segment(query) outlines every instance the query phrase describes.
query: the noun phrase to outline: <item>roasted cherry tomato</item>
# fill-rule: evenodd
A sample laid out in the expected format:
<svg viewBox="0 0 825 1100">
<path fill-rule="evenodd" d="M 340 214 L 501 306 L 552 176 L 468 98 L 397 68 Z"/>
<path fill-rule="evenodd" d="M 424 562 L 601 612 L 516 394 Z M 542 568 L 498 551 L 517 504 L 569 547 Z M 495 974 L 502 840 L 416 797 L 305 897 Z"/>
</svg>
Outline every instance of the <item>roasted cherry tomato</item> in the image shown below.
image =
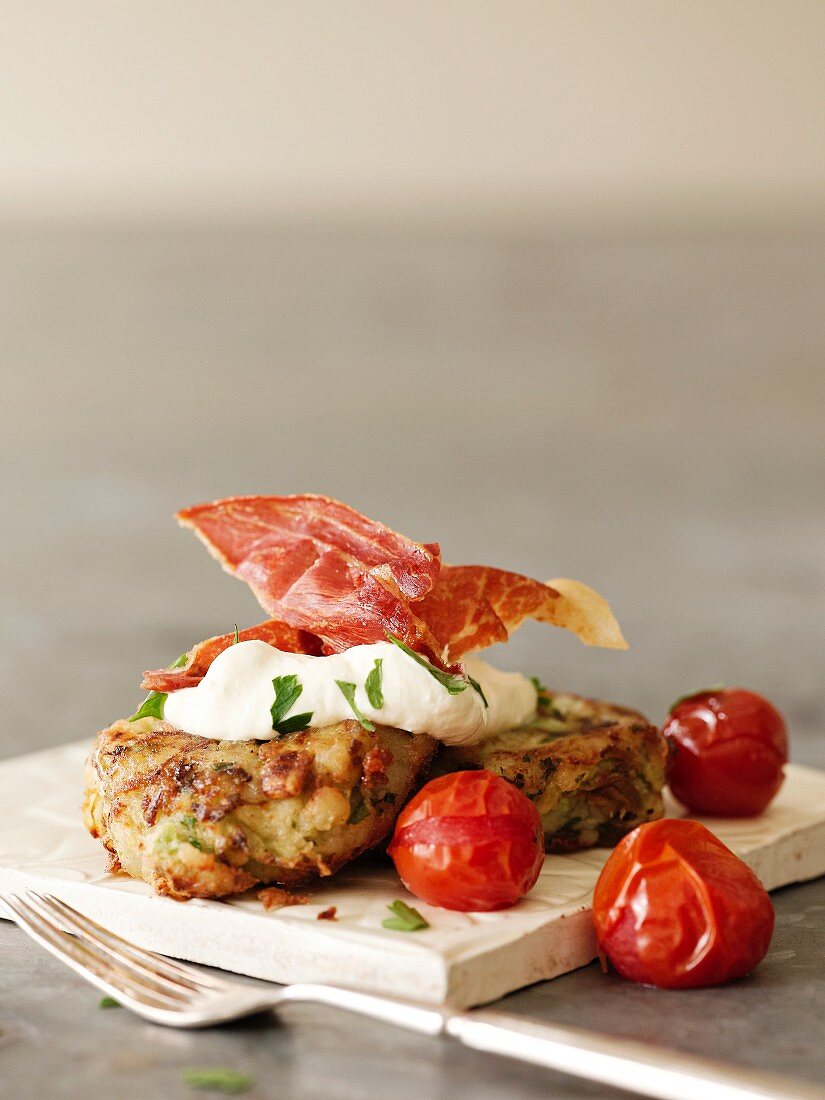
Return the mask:
<svg viewBox="0 0 825 1100">
<path fill-rule="evenodd" d="M 514 786 L 485 769 L 448 774 L 428 782 L 399 815 L 389 852 L 404 884 L 416 896 L 433 905 L 460 911 L 488 911 L 512 906 L 535 885 L 544 859 L 544 838 L 540 816 L 534 804 Z"/>
<path fill-rule="evenodd" d="M 750 816 L 760 813 L 776 795 L 783 781 L 783 767 L 788 758 L 788 743 L 784 719 L 768 700 L 753 692 L 742 689 L 725 689 L 699 693 L 679 701 L 672 709 L 663 730 L 672 748 L 668 769 L 668 782 L 675 797 L 693 812 L 717 816 Z"/>
<path fill-rule="evenodd" d="M 666 819 L 641 825 L 623 839 L 609 857 L 595 888 L 593 908 L 596 933 L 600 948 L 622 976 L 636 982 L 673 989 L 719 984 L 745 975 L 757 965 L 767 952 L 774 926 L 774 912 L 770 898 L 752 870 L 701 823 L 685 819 Z"/>
</svg>

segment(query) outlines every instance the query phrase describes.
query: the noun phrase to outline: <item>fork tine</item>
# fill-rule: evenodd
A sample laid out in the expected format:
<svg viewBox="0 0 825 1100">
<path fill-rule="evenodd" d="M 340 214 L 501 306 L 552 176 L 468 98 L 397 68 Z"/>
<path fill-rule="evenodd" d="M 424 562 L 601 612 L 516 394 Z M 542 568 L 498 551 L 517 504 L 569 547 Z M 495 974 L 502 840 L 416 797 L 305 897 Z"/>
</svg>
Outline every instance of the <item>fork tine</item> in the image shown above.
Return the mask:
<svg viewBox="0 0 825 1100">
<path fill-rule="evenodd" d="M 70 914 L 87 927 L 89 932 L 101 937 L 105 937 L 119 947 L 131 953 L 136 960 L 149 964 L 172 979 L 178 978 L 195 986 L 200 986 L 217 991 L 224 991 L 229 988 L 228 983 L 223 980 L 196 970 L 192 967 L 146 949 L 139 948 L 99 924 L 87 916 L 74 909 L 61 899 L 51 895 L 36 895 L 56 906 L 64 913 Z"/>
<path fill-rule="evenodd" d="M 26 903 L 38 914 L 45 923 L 53 926 L 59 931 L 66 930 L 79 938 L 79 942 L 104 962 L 125 970 L 145 987 L 155 990 L 182 1004 L 186 1004 L 198 993 L 156 973 L 150 968 L 135 962 L 125 953 L 113 948 L 97 936 L 83 930 L 73 911 L 68 906 L 65 914 L 54 911 L 41 896 L 28 889 L 25 894 Z"/>
<path fill-rule="evenodd" d="M 184 1007 L 179 999 L 145 983 L 115 966 L 91 949 L 88 943 L 76 939 L 59 929 L 20 897 L 5 895 L 4 902 L 14 913 L 17 922 L 30 936 L 93 984 L 138 1011 L 143 1007 L 167 1010 Z"/>
<path fill-rule="evenodd" d="M 99 924 L 52 895 L 42 895 L 27 889 L 26 896 L 31 899 L 35 899 L 51 914 L 93 943 L 103 946 L 118 960 L 157 980 L 164 979 L 181 991 L 204 994 L 217 993 L 227 988 L 226 983 L 208 976 L 203 976 L 192 968 L 172 962 L 164 957 L 137 947 Z"/>
</svg>

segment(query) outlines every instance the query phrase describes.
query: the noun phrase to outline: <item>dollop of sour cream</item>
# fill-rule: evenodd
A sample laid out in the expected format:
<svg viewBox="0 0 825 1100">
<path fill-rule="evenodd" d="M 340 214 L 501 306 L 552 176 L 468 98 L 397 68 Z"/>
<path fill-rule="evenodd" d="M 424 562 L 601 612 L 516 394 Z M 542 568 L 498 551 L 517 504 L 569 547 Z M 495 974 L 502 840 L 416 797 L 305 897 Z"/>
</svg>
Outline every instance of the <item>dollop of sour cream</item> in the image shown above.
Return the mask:
<svg viewBox="0 0 825 1100">
<path fill-rule="evenodd" d="M 357 646 L 338 654 L 320 657 L 283 652 L 262 641 L 252 640 L 234 644 L 217 656 L 199 685 L 169 693 L 164 706 L 164 719 L 183 732 L 219 740 L 270 740 L 280 735 L 273 728 L 272 709 L 276 696 L 273 680 L 294 675 L 301 691 L 280 719 L 311 713 L 307 726 L 322 727 L 358 717 L 338 682 L 355 686 L 353 699 L 362 716 L 373 723 L 397 727 L 412 733 L 424 733 L 451 745 L 468 745 L 481 739 L 486 734 L 528 723 L 537 711 L 537 691 L 532 682 L 521 674 L 502 672 L 477 659 L 468 659 L 463 667 L 479 685 L 488 705 L 467 679 L 465 688 L 452 692 L 433 675 L 433 669 L 389 642 Z M 366 692 L 366 679 L 378 666 L 383 704 L 375 707 Z"/>
</svg>

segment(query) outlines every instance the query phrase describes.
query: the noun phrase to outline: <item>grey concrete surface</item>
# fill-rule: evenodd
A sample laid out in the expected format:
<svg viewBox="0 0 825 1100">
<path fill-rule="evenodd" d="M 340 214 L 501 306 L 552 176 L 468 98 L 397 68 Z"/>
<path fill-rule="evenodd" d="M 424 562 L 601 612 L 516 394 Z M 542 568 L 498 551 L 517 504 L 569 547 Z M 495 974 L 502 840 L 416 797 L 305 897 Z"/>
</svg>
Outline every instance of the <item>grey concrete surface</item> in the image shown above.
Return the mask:
<svg viewBox="0 0 825 1100">
<path fill-rule="evenodd" d="M 626 1097 L 628 1093 L 578 1081 L 509 1060 L 475 1053 L 448 1040 L 435 1040 L 313 1006 L 289 1006 L 277 1018 L 265 1016 L 207 1032 L 174 1032 L 139 1021 L 122 1009 L 100 1009 L 98 994 L 10 925 L 0 921 L 0 996 L 0 1077 L 5 1095 L 33 1100 L 93 1096 L 182 1098 L 194 1095 L 181 1079 L 184 1068 L 226 1066 L 254 1077 L 250 1100 L 358 1100 L 368 1095 L 392 1096 L 395 1100 L 470 1098 L 477 1100 L 569 1098 Z M 517 1015 L 586 1026 L 776 1072 L 825 1082 L 825 972 L 823 950 L 825 895 L 818 883 L 777 891 L 777 929 L 770 953 L 754 976 L 728 987 L 679 993 L 646 989 L 601 974 L 597 964 L 506 997 L 496 1006 Z"/>
<path fill-rule="evenodd" d="M 795 760 L 825 767 L 822 655 L 825 644 L 825 232 L 818 229 L 539 238 L 328 226 L 0 232 L 0 365 L 3 379 L 1 592 L 0 757 L 87 735 L 134 707 L 141 670 L 166 662 L 201 637 L 257 621 L 256 604 L 170 518 L 180 505 L 233 492 L 326 491 L 420 539 L 440 539 L 446 560 L 486 562 L 543 576 L 568 575 L 593 583 L 610 598 L 632 646 L 627 654 L 591 652 L 561 633 L 529 625 L 495 659 L 555 685 L 636 705 L 659 720 L 674 696 L 709 682 L 741 683 L 770 695 L 787 715 Z M 19 1097 L 186 1096 L 179 1069 L 192 1064 L 250 1066 L 259 1097 L 360 1097 L 377 1087 L 398 1099 L 605 1095 L 603 1090 L 316 1009 L 293 1007 L 280 1025 L 262 1021 L 197 1036 L 155 1030 L 116 1010 L 97 1010 L 97 996 L 7 925 L 0 924 L 0 1094 Z M 778 932 L 768 961 L 753 977 L 728 989 L 676 995 L 629 987 L 592 967 L 510 997 L 503 1004 L 518 1013 L 573 1021 L 823 1080 L 825 885 L 821 882 L 780 891 Z"/>
</svg>

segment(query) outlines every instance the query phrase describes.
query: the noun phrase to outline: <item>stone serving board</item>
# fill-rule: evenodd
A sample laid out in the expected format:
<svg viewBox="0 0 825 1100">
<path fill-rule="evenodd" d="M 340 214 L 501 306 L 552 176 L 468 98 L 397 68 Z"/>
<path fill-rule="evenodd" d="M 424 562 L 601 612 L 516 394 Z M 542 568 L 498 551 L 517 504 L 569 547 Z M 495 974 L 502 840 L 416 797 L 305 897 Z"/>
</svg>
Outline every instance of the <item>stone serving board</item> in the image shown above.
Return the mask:
<svg viewBox="0 0 825 1100">
<path fill-rule="evenodd" d="M 103 848 L 85 832 L 78 810 L 87 741 L 0 762 L 0 893 L 31 885 L 49 891 L 138 945 L 172 956 L 279 983 L 302 981 L 326 982 L 462 1008 L 488 1002 L 531 983 L 552 978 L 590 962 L 596 954 L 590 911 L 593 888 L 608 851 L 601 849 L 547 858 L 539 880 L 529 897 L 511 910 L 494 913 L 455 913 L 428 906 L 407 895 L 388 863 L 363 859 L 312 890 L 309 904 L 266 913 L 254 891 L 226 902 L 194 900 L 182 903 L 154 896 L 147 885 L 121 874 L 107 875 Z M 764 815 L 751 819 L 704 819 L 710 828 L 752 867 L 769 890 L 825 874 L 825 772 L 790 765 L 782 792 Z M 421 911 L 432 927 L 414 934 L 382 929 L 388 903 L 402 897 Z M 337 908 L 337 921 L 317 921 L 317 914 L 331 905 Z"/>
</svg>

